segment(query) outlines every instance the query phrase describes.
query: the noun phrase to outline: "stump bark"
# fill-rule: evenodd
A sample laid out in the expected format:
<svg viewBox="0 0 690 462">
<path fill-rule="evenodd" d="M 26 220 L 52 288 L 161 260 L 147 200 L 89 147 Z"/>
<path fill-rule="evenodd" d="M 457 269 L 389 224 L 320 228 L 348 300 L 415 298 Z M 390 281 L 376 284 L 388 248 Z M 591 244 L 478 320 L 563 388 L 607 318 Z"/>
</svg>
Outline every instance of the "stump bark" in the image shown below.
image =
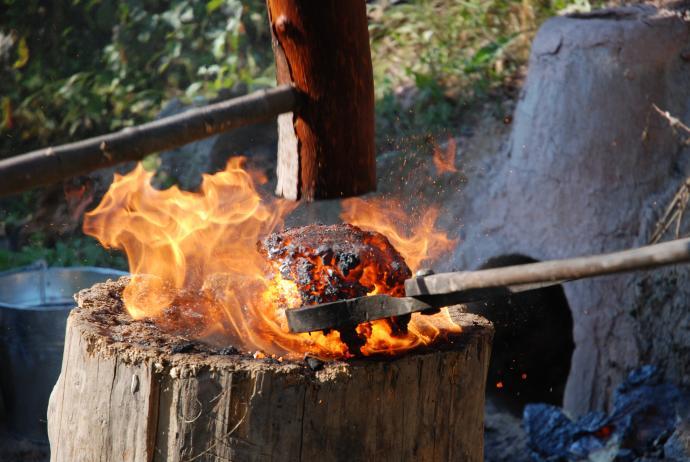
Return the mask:
<svg viewBox="0 0 690 462">
<path fill-rule="evenodd" d="M 122 311 L 119 293 L 122 283 L 109 282 L 79 293 L 79 306 L 69 316 L 61 375 L 50 398 L 48 422 L 52 461 L 238 461 L 387 460 L 434 461 L 445 460 L 482 461 L 483 448 L 483 413 L 485 381 L 493 327 L 478 316 L 454 313 L 464 332 L 443 350 L 426 351 L 393 358 L 327 362 L 316 371 L 302 361 L 259 359 L 239 354 L 220 354 L 199 343 L 176 348 L 184 339 L 163 334 L 151 324 L 132 321 Z"/>
</svg>

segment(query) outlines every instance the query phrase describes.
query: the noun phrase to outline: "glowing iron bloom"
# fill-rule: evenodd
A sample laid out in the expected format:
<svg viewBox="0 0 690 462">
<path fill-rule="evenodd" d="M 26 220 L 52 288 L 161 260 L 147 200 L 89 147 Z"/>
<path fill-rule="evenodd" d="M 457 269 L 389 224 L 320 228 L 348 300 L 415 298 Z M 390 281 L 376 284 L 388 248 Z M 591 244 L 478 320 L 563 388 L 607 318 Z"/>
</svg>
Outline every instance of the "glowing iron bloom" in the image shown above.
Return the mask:
<svg viewBox="0 0 690 462">
<path fill-rule="evenodd" d="M 204 175 L 199 193 L 183 191 L 176 187 L 161 191 L 151 187 L 152 173 L 146 172 L 140 165 L 127 175 L 116 175 L 112 185 L 99 206 L 84 217 L 84 232 L 95 237 L 106 247 L 122 249 L 126 253 L 133 279 L 122 295 L 126 310 L 135 319 L 150 319 L 163 328 L 219 346 L 235 345 L 247 351 L 256 351 L 288 357 L 297 357 L 307 353 L 326 358 L 347 357 L 351 355 L 337 331 L 294 334 L 288 332 L 284 310 L 302 305 L 302 299 L 296 282 L 283 277 L 257 248 L 257 242 L 283 227 L 283 219 L 295 207 L 294 203 L 275 199 L 262 199 L 255 187 L 258 176 L 243 169 L 243 158 L 232 158 L 225 171 L 212 175 Z M 357 329 L 366 341 L 361 348 L 361 354 L 394 353 L 430 343 L 440 335 L 459 330 L 445 311 L 432 317 L 413 316 L 406 336 L 400 337 L 385 323 L 361 326 Z M 405 242 L 398 232 L 386 227 L 400 242 L 400 253 L 407 258 Z M 416 263 L 434 247 L 424 245 L 425 251 L 411 257 Z M 370 274 L 372 280 L 386 275 Z M 433 223 L 426 228 L 433 233 Z"/>
</svg>

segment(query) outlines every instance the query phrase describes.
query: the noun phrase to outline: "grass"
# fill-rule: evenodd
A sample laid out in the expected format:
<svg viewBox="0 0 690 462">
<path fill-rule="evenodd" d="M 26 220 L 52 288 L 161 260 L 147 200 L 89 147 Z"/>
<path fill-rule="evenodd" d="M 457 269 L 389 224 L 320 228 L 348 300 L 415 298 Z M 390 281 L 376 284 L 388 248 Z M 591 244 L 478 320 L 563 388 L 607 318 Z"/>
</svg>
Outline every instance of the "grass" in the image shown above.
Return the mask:
<svg viewBox="0 0 690 462">
<path fill-rule="evenodd" d="M 546 19 L 565 9 L 587 11 L 593 6 L 586 0 L 417 0 L 395 5 L 384 1 L 369 6 L 370 30 L 377 98 L 377 129 L 380 133 L 378 146 L 387 146 L 397 138 L 424 133 L 430 133 L 457 126 L 464 112 L 477 103 L 493 98 L 513 97 L 528 58 L 530 43 L 540 24 Z"/>
</svg>

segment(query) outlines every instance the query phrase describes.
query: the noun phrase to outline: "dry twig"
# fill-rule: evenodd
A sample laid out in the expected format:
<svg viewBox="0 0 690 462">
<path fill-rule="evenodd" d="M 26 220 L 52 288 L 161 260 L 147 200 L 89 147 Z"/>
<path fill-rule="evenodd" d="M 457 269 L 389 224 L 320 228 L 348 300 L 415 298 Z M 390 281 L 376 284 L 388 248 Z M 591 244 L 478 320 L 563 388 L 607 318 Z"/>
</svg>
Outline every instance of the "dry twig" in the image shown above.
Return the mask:
<svg viewBox="0 0 690 462">
<path fill-rule="evenodd" d="M 690 176 L 682 184 L 666 208 L 665 212 L 657 223 L 649 243 L 656 243 L 664 236 L 672 224 L 675 222 L 675 238 L 679 238 L 684 214 L 690 200 Z M 673 116 L 667 111 L 663 111 L 655 104 L 651 104 L 656 112 L 669 122 L 670 127 L 675 131 L 683 131 L 686 135 L 690 135 L 690 128 L 678 118 Z M 690 145 L 690 136 L 688 136 L 681 142 L 685 145 Z"/>
<path fill-rule="evenodd" d="M 667 111 L 662 111 L 656 104 L 652 104 L 655 111 L 668 121 L 670 126 L 675 130 L 679 129 L 686 133 L 686 134 L 690 135 L 690 128 L 686 125 L 679 119 L 673 116 Z M 690 136 L 684 139 L 682 144 L 690 145 Z"/>
<path fill-rule="evenodd" d="M 675 238 L 679 238 L 681 226 L 685 210 L 690 200 L 690 178 L 687 178 L 678 190 L 670 202 L 661 218 L 657 223 L 649 243 L 656 243 L 662 238 L 673 223 L 675 222 Z"/>
</svg>

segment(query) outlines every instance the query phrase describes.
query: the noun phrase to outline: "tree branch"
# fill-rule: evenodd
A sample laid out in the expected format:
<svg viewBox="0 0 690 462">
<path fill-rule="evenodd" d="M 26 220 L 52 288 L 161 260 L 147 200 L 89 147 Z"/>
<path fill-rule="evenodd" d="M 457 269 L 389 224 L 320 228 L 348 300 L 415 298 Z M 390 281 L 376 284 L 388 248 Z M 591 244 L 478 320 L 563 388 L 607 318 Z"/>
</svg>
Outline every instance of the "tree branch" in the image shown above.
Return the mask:
<svg viewBox="0 0 690 462">
<path fill-rule="evenodd" d="M 272 89 L 259 91 L 240 97 L 192 110 L 176 115 L 109 134 L 55 147 L 51 147 L 0 160 L 0 197 L 56 182 L 71 177 L 129 161 L 139 160 L 149 154 L 170 149 L 220 133 L 273 118 L 280 114 L 293 111 L 298 107 L 299 92 L 289 84 Z"/>
<path fill-rule="evenodd" d="M 655 111 L 668 121 L 670 126 L 675 130 L 680 129 L 686 133 L 686 134 L 690 134 L 690 128 L 686 125 L 679 119 L 673 116 L 667 111 L 662 111 L 656 104 L 652 104 Z M 690 138 L 686 138 L 684 142 L 686 144 L 690 144 Z"/>
</svg>

